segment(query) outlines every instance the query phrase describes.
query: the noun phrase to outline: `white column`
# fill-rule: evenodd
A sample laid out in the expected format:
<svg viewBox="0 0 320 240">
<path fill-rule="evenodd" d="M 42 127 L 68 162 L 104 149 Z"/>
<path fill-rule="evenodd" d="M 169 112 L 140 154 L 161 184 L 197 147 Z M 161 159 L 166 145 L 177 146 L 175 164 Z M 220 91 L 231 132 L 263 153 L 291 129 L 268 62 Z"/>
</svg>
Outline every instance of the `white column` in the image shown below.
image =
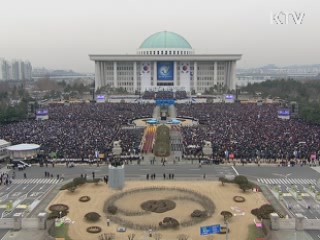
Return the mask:
<svg viewBox="0 0 320 240">
<path fill-rule="evenodd" d="M 227 88 L 231 89 L 231 74 L 230 61 L 228 61 L 227 63 L 226 61 L 227 73 L 226 71 L 227 75 L 227 85 L 226 83 Z"/>
<path fill-rule="evenodd" d="M 215 61 L 214 64 L 214 85 L 218 84 L 217 83 L 217 70 L 218 72 L 217 65 L 217 61 Z"/>
<path fill-rule="evenodd" d="M 96 90 L 101 87 L 100 71 L 100 69 L 99 62 L 97 61 L 95 61 L 95 90 Z"/>
<path fill-rule="evenodd" d="M 101 87 L 106 85 L 105 79 L 104 68 L 104 62 L 100 62 L 100 85 Z"/>
<path fill-rule="evenodd" d="M 236 80 L 237 82 L 236 75 L 236 61 L 232 61 L 231 64 L 231 74 L 230 72 L 231 80 L 231 85 L 230 89 L 236 89 L 236 84 L 237 86 Z"/>
<path fill-rule="evenodd" d="M 117 80 L 117 62 L 113 62 L 113 71 L 114 83 L 114 87 L 117 88 L 118 87 Z"/>
<path fill-rule="evenodd" d="M 153 88 L 157 88 L 157 63 L 158 62 L 154 61 L 153 72 L 153 84 L 154 82 Z M 148 84 L 151 85 L 151 82 Z"/>
<path fill-rule="evenodd" d="M 177 67 L 177 63 L 178 62 L 174 61 L 174 73 L 173 71 L 174 77 L 174 83 L 173 88 L 176 88 L 178 86 L 177 83 L 177 74 L 178 72 Z"/>
<path fill-rule="evenodd" d="M 196 60 L 194 63 L 194 76 L 193 74 L 194 82 L 194 87 L 196 94 L 197 92 L 197 74 L 198 68 Z"/>
<path fill-rule="evenodd" d="M 133 65 L 133 91 L 135 92 L 137 89 L 137 62 L 134 62 Z"/>
</svg>

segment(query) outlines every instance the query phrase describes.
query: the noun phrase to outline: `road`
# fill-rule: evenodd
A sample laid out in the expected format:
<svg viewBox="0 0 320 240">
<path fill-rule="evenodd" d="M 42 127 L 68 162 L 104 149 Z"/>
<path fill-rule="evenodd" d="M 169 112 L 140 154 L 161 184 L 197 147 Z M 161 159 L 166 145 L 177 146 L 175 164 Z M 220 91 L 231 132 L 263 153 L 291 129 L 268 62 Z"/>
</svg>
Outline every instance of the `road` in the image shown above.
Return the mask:
<svg viewBox="0 0 320 240">
<path fill-rule="evenodd" d="M 146 174 L 150 174 L 155 173 L 157 177 L 161 178 L 163 174 L 174 173 L 175 179 L 184 178 L 184 179 L 189 178 L 203 178 L 204 174 L 211 179 L 226 175 L 236 175 L 236 173 L 231 166 L 221 165 L 203 165 L 200 169 L 197 164 L 182 164 L 178 165 L 168 165 L 164 166 L 160 165 L 125 165 L 125 171 L 126 177 L 131 178 L 140 179 L 145 178 Z M 95 172 L 95 177 L 102 177 L 108 174 L 108 165 L 101 165 L 98 167 L 95 165 L 77 165 L 72 168 L 68 168 L 63 165 L 57 165 L 54 167 L 50 166 L 46 167 L 33 166 L 23 171 L 15 171 L 16 179 L 23 179 L 25 172 L 27 179 L 32 178 L 44 178 L 46 171 L 53 175 L 53 178 L 57 178 L 57 175 L 63 175 L 65 179 L 69 179 L 83 175 L 87 174 L 88 179 L 92 177 L 92 172 Z M 12 171 L 8 173 L 12 175 Z"/>
<path fill-rule="evenodd" d="M 301 166 L 287 167 L 265 166 L 261 167 L 251 166 L 236 166 L 236 170 L 240 173 L 239 174 L 247 176 L 249 179 L 253 179 L 254 180 L 258 178 L 267 178 L 278 177 L 276 178 L 283 177 L 283 178 L 287 175 L 289 175 L 291 179 L 292 178 L 305 178 L 316 179 L 320 178 L 320 173 L 316 171 L 308 166 Z"/>
</svg>

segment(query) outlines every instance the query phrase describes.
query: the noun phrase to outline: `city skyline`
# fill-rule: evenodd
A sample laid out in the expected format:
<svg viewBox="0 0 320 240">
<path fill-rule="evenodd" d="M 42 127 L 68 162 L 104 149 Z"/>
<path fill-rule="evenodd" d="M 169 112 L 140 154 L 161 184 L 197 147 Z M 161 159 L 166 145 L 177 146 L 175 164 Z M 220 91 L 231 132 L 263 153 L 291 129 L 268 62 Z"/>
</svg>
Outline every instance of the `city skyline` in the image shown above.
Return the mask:
<svg viewBox="0 0 320 240">
<path fill-rule="evenodd" d="M 94 65 L 89 59 L 89 54 L 103 53 L 108 54 L 134 54 L 144 39 L 156 32 L 165 30 L 176 32 L 186 38 L 198 54 L 206 53 L 217 54 L 225 53 L 243 54 L 242 60 L 238 62 L 237 68 L 251 68 L 271 64 L 282 66 L 297 64 L 318 64 L 320 49 L 317 44 L 320 40 L 320 35 L 316 31 L 320 18 L 317 13 L 320 3 L 315 0 L 299 1 L 286 1 L 264 0 L 259 2 L 252 0 L 217 2 L 205 0 L 197 1 L 165 0 L 161 2 L 143 0 L 97 1 L 45 1 L 33 0 L 29 1 L 13 0 L 2 4 L 3 13 L 0 17 L 0 26 L 2 30 L 2 35 L 0 47 L 0 57 L 10 59 L 29 59 L 35 67 L 43 67 L 55 69 L 71 69 L 78 72 L 94 72 Z M 271 24 L 271 14 L 283 11 L 293 11 L 306 14 L 301 24 L 294 24 L 290 20 L 288 25 Z"/>
</svg>

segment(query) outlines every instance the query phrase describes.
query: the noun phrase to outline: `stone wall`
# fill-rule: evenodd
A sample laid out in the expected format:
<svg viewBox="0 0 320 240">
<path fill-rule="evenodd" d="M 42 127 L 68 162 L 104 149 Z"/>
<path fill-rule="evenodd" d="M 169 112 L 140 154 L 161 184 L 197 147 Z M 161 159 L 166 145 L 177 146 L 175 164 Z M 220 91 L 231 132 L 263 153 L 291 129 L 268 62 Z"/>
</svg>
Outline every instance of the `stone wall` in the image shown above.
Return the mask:
<svg viewBox="0 0 320 240">
<path fill-rule="evenodd" d="M 305 218 L 302 214 L 296 214 L 295 218 L 291 218 L 285 219 L 279 217 L 277 213 L 272 213 L 271 215 L 270 213 L 271 229 L 274 230 L 290 230 L 288 229 L 300 231 L 307 230 L 319 230 L 320 228 L 320 219 L 309 219 Z"/>
</svg>

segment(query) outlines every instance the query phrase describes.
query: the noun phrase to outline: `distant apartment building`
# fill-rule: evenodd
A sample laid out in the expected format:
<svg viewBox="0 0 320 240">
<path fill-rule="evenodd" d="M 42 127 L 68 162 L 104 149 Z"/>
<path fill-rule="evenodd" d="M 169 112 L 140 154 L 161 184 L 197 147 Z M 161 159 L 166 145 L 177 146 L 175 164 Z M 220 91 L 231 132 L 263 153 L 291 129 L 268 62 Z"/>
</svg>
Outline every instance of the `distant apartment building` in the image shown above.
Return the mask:
<svg viewBox="0 0 320 240">
<path fill-rule="evenodd" d="M 7 60 L 3 59 L 0 59 L 0 81 L 15 80 L 31 80 L 32 78 L 32 66 L 30 62 L 29 61 L 13 60 L 10 64 Z"/>
<path fill-rule="evenodd" d="M 261 83 L 268 80 L 272 80 L 276 79 L 271 76 L 267 76 L 247 75 L 237 75 L 236 84 L 237 87 L 244 87 L 248 85 L 248 84 Z"/>
<path fill-rule="evenodd" d="M 0 81 L 5 81 L 11 79 L 11 64 L 10 66 L 9 62 L 4 59 L 0 59 Z"/>
</svg>

